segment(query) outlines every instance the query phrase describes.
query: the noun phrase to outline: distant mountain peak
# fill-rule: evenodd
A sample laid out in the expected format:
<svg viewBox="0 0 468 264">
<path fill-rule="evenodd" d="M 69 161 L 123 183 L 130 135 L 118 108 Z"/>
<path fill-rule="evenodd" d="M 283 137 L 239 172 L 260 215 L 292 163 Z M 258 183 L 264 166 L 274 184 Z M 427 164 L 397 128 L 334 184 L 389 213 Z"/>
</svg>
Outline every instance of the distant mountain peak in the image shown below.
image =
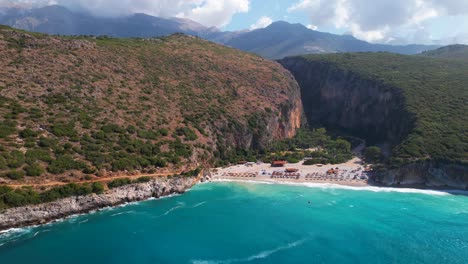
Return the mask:
<svg viewBox="0 0 468 264">
<path fill-rule="evenodd" d="M 89 14 L 72 11 L 62 6 L 54 5 L 34 9 L 0 9 L 0 24 L 8 25 L 16 28 L 50 34 L 69 35 L 106 35 L 114 37 L 135 37 L 148 38 L 169 35 L 175 33 L 182 33 L 198 36 L 211 41 L 258 54 L 266 58 L 277 59 L 288 56 L 315 53 L 358 52 L 370 52 L 383 51 L 406 54 L 416 54 L 425 50 L 429 50 L 440 47 L 436 46 L 413 45 L 409 46 L 397 46 L 374 44 L 359 40 L 349 35 L 343 36 L 312 30 L 301 24 L 284 21 L 276 21 L 265 28 L 232 32 L 223 32 L 213 27 L 207 27 L 199 23 L 183 18 L 171 18 L 157 17 L 142 13 L 138 13 L 127 16 L 110 18 L 93 16 Z"/>
<path fill-rule="evenodd" d="M 276 21 L 271 24 L 265 28 L 292 28 L 309 30 L 311 30 L 307 28 L 307 27 L 299 23 L 288 23 L 290 22 L 279 20 L 281 21 Z"/>
</svg>

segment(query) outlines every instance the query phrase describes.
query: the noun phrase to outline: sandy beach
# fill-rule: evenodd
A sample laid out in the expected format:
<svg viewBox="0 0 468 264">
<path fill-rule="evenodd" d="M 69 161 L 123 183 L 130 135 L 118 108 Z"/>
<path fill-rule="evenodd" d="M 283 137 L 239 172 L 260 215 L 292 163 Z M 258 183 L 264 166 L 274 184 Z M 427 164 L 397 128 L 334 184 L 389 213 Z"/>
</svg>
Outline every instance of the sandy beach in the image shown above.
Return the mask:
<svg viewBox="0 0 468 264">
<path fill-rule="evenodd" d="M 308 183 L 329 183 L 357 187 L 362 187 L 369 186 L 368 182 L 369 172 L 366 172 L 362 160 L 356 157 L 346 163 L 331 165 L 303 165 L 303 161 L 292 164 L 288 163 L 281 167 L 274 167 L 269 163 L 253 163 L 241 164 L 228 167 L 212 169 L 211 176 L 213 180 L 239 180 L 248 181 L 271 182 L 275 182 L 279 183 L 283 182 Z"/>
</svg>

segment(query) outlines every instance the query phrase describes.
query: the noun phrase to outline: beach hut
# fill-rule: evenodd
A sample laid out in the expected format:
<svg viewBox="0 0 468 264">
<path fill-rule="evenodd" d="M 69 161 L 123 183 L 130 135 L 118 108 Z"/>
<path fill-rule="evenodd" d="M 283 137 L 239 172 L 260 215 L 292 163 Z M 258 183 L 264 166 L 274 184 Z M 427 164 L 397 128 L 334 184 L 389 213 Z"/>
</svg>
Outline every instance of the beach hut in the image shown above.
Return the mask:
<svg viewBox="0 0 468 264">
<path fill-rule="evenodd" d="M 283 167 L 286 163 L 286 161 L 284 160 L 276 160 L 274 161 L 273 161 L 271 165 L 273 166 L 271 167 Z"/>
</svg>

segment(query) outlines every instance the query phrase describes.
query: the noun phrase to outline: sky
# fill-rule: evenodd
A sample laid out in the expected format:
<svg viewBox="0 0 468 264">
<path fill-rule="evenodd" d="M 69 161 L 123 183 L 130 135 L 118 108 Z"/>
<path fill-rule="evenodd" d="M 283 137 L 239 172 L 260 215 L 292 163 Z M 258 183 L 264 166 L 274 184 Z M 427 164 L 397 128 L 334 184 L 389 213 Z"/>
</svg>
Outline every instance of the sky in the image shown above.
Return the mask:
<svg viewBox="0 0 468 264">
<path fill-rule="evenodd" d="M 275 21 L 282 20 L 294 23 L 301 23 L 311 29 L 338 34 L 351 34 L 356 37 L 374 43 L 403 44 L 415 43 L 426 44 L 446 44 L 461 43 L 468 44 L 468 0 L 0 0 L 0 5 L 26 5 L 34 7 L 55 4 L 62 5 L 74 10 L 89 12 L 97 16 L 121 16 L 136 13 L 144 13 L 157 16 L 187 18 L 208 26 L 212 26 L 231 31 L 248 29 L 252 30 L 265 27 Z"/>
</svg>

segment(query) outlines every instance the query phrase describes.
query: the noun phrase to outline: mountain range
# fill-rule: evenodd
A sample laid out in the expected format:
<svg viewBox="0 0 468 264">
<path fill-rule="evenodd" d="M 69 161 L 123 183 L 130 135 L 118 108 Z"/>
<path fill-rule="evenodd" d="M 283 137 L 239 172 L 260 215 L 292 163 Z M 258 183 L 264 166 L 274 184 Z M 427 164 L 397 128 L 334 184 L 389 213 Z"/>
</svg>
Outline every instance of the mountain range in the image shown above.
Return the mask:
<svg viewBox="0 0 468 264">
<path fill-rule="evenodd" d="M 270 59 L 278 59 L 289 56 L 304 54 L 350 52 L 390 52 L 404 54 L 415 54 L 438 48 L 440 46 L 416 45 L 399 46 L 395 45 L 372 44 L 355 38 L 349 35 L 338 35 L 311 30 L 300 24 L 292 24 L 282 21 L 275 22 L 265 28 L 232 32 L 224 32 L 212 27 L 206 27 L 188 19 L 156 17 L 144 14 L 134 14 L 130 16 L 113 18 L 103 18 L 81 13 L 73 12 L 64 7 L 56 5 L 33 9 L 16 8 L 0 8 L 0 24 L 8 25 L 19 29 L 50 34 L 63 35 L 105 35 L 115 37 L 135 37 L 144 38 L 164 36 L 175 33 L 182 33 L 197 36 L 221 44 L 257 54 Z"/>
</svg>

